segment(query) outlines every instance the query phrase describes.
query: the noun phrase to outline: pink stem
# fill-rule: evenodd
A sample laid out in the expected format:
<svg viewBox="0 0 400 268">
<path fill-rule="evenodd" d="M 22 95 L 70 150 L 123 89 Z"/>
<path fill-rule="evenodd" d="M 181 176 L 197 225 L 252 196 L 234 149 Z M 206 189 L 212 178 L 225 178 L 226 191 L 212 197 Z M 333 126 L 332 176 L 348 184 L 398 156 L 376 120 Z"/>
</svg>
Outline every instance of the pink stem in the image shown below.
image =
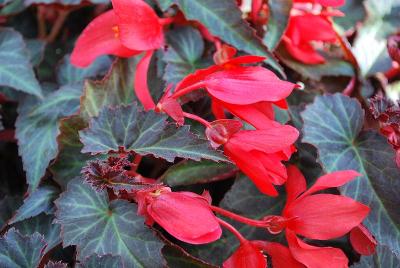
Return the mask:
<svg viewBox="0 0 400 268">
<path fill-rule="evenodd" d="M 247 240 L 242 236 L 238 230 L 228 223 L 218 218 L 217 217 L 218 222 L 225 228 L 237 237 L 241 244 L 246 242 Z"/>
<path fill-rule="evenodd" d="M 183 115 L 184 117 L 192 119 L 200 123 L 206 127 L 206 128 L 210 128 L 212 127 L 210 123 L 204 119 L 194 114 L 183 112 Z"/>
</svg>

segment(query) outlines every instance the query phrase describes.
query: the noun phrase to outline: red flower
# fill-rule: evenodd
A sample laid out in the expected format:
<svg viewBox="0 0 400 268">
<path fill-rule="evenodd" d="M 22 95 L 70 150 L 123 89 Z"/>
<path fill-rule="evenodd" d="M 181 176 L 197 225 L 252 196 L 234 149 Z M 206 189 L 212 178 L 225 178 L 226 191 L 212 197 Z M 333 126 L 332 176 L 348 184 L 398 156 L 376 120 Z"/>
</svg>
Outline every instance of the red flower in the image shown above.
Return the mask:
<svg viewBox="0 0 400 268">
<path fill-rule="evenodd" d="M 272 266 L 275 268 L 304 268 L 304 265 L 297 261 L 292 255 L 289 249 L 286 247 L 278 243 L 273 242 L 255 241 L 259 247 L 263 249 L 271 258 L 272 262 Z"/>
<path fill-rule="evenodd" d="M 317 64 L 324 63 L 325 59 L 320 55 L 317 52 L 311 43 L 313 41 L 327 42 L 332 43 L 336 42 L 337 38 L 331 22 L 329 21 L 328 16 L 337 13 L 325 14 L 313 14 L 294 9 L 290 18 L 288 27 L 283 38 L 283 43 L 292 57 L 306 64 Z"/>
<path fill-rule="evenodd" d="M 292 2 L 297 3 L 314 3 L 319 4 L 326 7 L 337 7 L 341 6 L 345 4 L 345 0 L 295 0 Z"/>
<path fill-rule="evenodd" d="M 223 264 L 223 268 L 263 268 L 267 267 L 267 263 L 266 259 L 259 248 L 250 241 L 245 240 L 241 243 L 239 247 Z"/>
<path fill-rule="evenodd" d="M 297 235 L 312 239 L 325 240 L 336 238 L 341 236 L 347 233 L 362 222 L 369 213 L 369 207 L 355 201 L 348 197 L 330 194 L 313 194 L 316 192 L 329 188 L 342 186 L 361 174 L 351 170 L 334 172 L 320 177 L 313 186 L 306 191 L 306 183 L 304 178 L 300 171 L 294 166 L 288 166 L 288 179 L 286 184 L 287 196 L 287 202 L 283 212 L 282 217 L 276 216 L 270 216 L 264 219 L 272 224 L 270 231 L 276 234 L 286 228 L 286 236 L 290 250 L 295 259 L 308 267 L 347 267 L 347 258 L 340 249 L 329 247 L 315 247 L 307 244 L 297 237 Z"/>
<path fill-rule="evenodd" d="M 151 7 L 142 0 L 113 0 L 113 9 L 97 17 L 87 26 L 79 37 L 71 56 L 71 63 L 80 67 L 85 67 L 91 64 L 98 56 L 109 54 L 121 57 L 129 57 L 140 53 L 143 51 L 156 49 L 162 46 L 164 42 L 162 27 L 162 19 L 159 19 Z"/>
<path fill-rule="evenodd" d="M 195 89 L 205 88 L 212 97 L 213 101 L 213 111 L 219 120 L 224 118 L 224 109 L 228 110 L 233 114 L 248 122 L 257 128 L 268 128 L 273 118 L 272 103 L 277 105 L 283 108 L 287 108 L 285 99 L 297 85 L 286 81 L 280 80 L 274 73 L 260 66 L 242 66 L 243 64 L 256 63 L 261 61 L 265 58 L 256 56 L 243 56 L 234 58 L 230 58 L 234 54 L 232 50 L 223 46 L 219 54 L 214 55 L 218 64 L 205 69 L 201 69 L 187 76 L 178 84 L 172 97 L 177 98 Z"/>
<path fill-rule="evenodd" d="M 154 189 L 140 191 L 136 193 L 136 199 L 138 203 L 138 214 L 146 217 L 146 224 L 151 225 L 156 222 L 173 236 L 182 241 L 193 244 L 203 244 L 212 242 L 220 238 L 222 231 L 216 217 L 211 210 L 207 198 L 190 192 L 173 192 L 167 187 L 159 186 Z"/>
<path fill-rule="evenodd" d="M 362 255 L 366 255 L 366 256 L 374 254 L 376 249 L 377 242 L 368 230 L 368 229 L 361 224 L 358 226 L 353 228 L 350 233 L 350 241 L 352 245 L 356 252 Z"/>
<path fill-rule="evenodd" d="M 285 166 L 280 162 L 289 159 L 293 150 L 288 151 L 298 137 L 299 133 L 296 129 L 290 126 L 278 124 L 267 129 L 259 130 L 240 130 L 241 126 L 241 122 L 234 120 L 218 120 L 212 123 L 212 127 L 207 129 L 206 134 L 208 138 L 216 148 L 223 143 L 225 154 L 254 182 L 261 192 L 275 197 L 279 194 L 272 185 L 282 185 L 286 180 L 287 176 Z"/>
</svg>

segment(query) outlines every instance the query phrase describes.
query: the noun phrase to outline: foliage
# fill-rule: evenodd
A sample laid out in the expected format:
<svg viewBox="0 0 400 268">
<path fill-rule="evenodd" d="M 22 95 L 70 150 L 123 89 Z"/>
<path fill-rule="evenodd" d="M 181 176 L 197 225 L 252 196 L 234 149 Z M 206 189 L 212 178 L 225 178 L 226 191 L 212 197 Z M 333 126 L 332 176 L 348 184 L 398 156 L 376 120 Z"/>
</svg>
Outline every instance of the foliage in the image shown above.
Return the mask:
<svg viewBox="0 0 400 268">
<path fill-rule="evenodd" d="M 97 267 L 267 267 L 281 268 L 290 267 L 398 267 L 400 263 L 400 170 L 400 67 L 400 3 L 394 0 L 124 0 L 0 0 L 0 267 L 92 268 Z"/>
</svg>

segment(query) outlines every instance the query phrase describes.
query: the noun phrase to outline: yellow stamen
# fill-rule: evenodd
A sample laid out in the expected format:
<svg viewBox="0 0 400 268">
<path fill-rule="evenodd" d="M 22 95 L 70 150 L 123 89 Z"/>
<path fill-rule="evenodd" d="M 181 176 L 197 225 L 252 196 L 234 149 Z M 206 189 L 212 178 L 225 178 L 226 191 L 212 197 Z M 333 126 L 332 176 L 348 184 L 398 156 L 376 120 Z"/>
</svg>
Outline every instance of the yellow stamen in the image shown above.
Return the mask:
<svg viewBox="0 0 400 268">
<path fill-rule="evenodd" d="M 113 26 L 112 29 L 114 33 L 114 37 L 117 38 L 119 38 L 120 34 L 120 31 L 118 26 L 116 25 L 117 26 Z"/>
</svg>

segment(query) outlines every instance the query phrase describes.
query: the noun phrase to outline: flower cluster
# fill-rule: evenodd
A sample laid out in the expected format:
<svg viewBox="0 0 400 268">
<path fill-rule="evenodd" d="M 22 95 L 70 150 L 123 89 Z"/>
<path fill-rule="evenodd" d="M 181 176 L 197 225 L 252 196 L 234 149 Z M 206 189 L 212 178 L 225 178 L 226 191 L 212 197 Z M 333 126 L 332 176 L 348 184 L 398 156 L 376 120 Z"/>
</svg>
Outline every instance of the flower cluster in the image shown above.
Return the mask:
<svg viewBox="0 0 400 268">
<path fill-rule="evenodd" d="M 328 240 L 340 237 L 350 232 L 350 237 L 355 249 L 362 254 L 371 254 L 376 244 L 373 238 L 361 224 L 370 211 L 368 207 L 348 197 L 320 192 L 329 188 L 339 187 L 361 175 L 351 170 L 335 172 L 322 176 L 307 191 L 305 178 L 295 166 L 285 164 L 296 150 L 294 145 L 299 136 L 298 130 L 290 125 L 283 125 L 274 120 L 274 105 L 287 110 L 286 98 L 297 88 L 296 84 L 282 80 L 275 74 L 261 65 L 265 58 L 257 56 L 236 56 L 237 50 L 223 43 L 202 28 L 205 37 L 215 43 L 214 65 L 204 69 L 200 69 L 182 79 L 178 84 L 169 86 L 157 104 L 151 97 L 147 83 L 147 72 L 153 51 L 164 46 L 164 27 L 176 18 L 159 18 L 150 6 L 141 0 L 112 0 L 113 9 L 101 15 L 91 22 L 78 39 L 71 60 L 74 65 L 85 67 L 100 55 L 109 54 L 121 57 L 130 57 L 144 52 L 135 75 L 135 92 L 145 109 L 168 114 L 180 127 L 187 117 L 204 124 L 206 136 L 214 148 L 222 147 L 225 154 L 257 187 L 263 193 L 272 197 L 279 194 L 273 185 L 285 185 L 287 196 L 286 205 L 281 215 L 266 215 L 261 219 L 249 219 L 212 205 L 208 193 L 200 195 L 189 192 L 173 192 L 169 187 L 146 179 L 147 187 L 133 190 L 124 195 L 138 203 L 138 214 L 143 216 L 151 227 L 155 222 L 171 235 L 182 241 L 193 244 L 204 244 L 218 240 L 222 233 L 222 227 L 233 233 L 240 241 L 240 246 L 224 263 L 224 267 L 266 267 L 267 261 L 263 253 L 270 255 L 274 267 L 347 267 L 348 259 L 340 248 L 314 246 L 310 240 Z M 288 28 L 282 41 L 288 52 L 296 59 L 304 63 L 314 64 L 324 62 L 323 57 L 317 53 L 312 43 L 316 41 L 332 43 L 336 41 L 336 34 L 329 20 L 330 16 L 341 15 L 336 11 L 327 8 L 341 5 L 343 1 L 326 0 L 304 1 L 296 0 L 294 4 Z M 248 241 L 229 223 L 217 217 L 215 213 L 251 226 L 264 229 L 272 234 L 285 233 L 288 246 L 266 241 Z M 183 110 L 181 98 L 196 90 L 204 90 L 210 99 L 215 120 L 211 122 Z M 262 1 L 254 1 L 253 14 L 257 13 L 256 9 Z M 137 177 L 136 172 L 131 170 L 129 175 Z M 121 176 L 125 182 L 128 171 Z"/>
</svg>

